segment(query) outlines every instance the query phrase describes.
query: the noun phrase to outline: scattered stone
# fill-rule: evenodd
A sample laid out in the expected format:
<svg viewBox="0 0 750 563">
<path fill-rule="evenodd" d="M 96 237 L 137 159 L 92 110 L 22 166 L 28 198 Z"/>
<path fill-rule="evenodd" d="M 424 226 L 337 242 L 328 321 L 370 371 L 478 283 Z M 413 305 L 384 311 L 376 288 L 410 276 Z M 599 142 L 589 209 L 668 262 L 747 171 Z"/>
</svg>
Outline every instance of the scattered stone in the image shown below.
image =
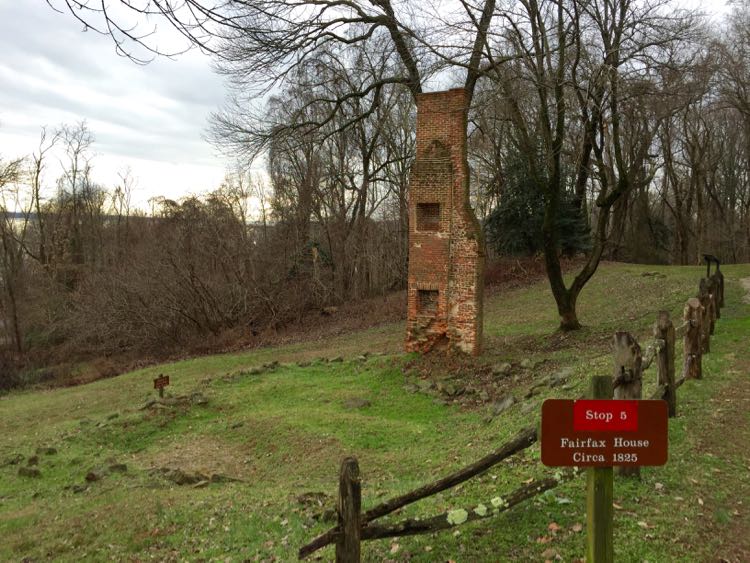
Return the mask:
<svg viewBox="0 0 750 563">
<path fill-rule="evenodd" d="M 209 479 L 210 483 L 215 483 L 238 482 L 242 482 L 242 480 L 236 478 L 230 477 L 224 474 L 213 473 Z"/>
<path fill-rule="evenodd" d="M 524 396 L 525 400 L 531 398 L 540 394 L 542 390 L 542 385 L 538 384 L 533 386 L 528 390 Z"/>
<path fill-rule="evenodd" d="M 126 473 L 127 471 L 127 465 L 124 463 L 113 463 L 108 466 L 108 471 L 111 472 L 122 473 Z"/>
<path fill-rule="evenodd" d="M 32 455 L 34 456 L 30 456 L 27 460 L 27 465 L 30 466 L 34 466 L 38 465 L 39 461 L 39 457 L 36 455 Z"/>
<path fill-rule="evenodd" d="M 193 392 L 190 397 L 190 404 L 202 406 L 208 404 L 208 399 L 200 392 Z"/>
<path fill-rule="evenodd" d="M 565 384 L 572 375 L 573 375 L 574 371 L 572 368 L 568 367 L 562 369 L 555 373 L 549 376 L 548 380 L 547 380 L 549 387 L 553 388 L 561 385 Z"/>
<path fill-rule="evenodd" d="M 208 481 L 209 479 L 207 476 L 199 473 L 191 474 L 179 469 L 175 469 L 163 468 L 162 472 L 165 478 L 179 486 L 186 485 L 193 485 L 201 481 Z"/>
<path fill-rule="evenodd" d="M 534 363 L 530 359 L 526 358 L 520 362 L 520 367 L 523 369 L 531 369 L 534 367 Z"/>
<path fill-rule="evenodd" d="M 492 415 L 493 417 L 497 416 L 509 408 L 516 403 L 515 397 L 511 394 L 505 396 L 496 402 L 492 406 Z"/>
<path fill-rule="evenodd" d="M 435 387 L 435 383 L 431 380 L 421 380 L 417 382 L 417 386 L 418 386 L 420 391 L 424 393 L 429 391 L 433 389 Z"/>
<path fill-rule="evenodd" d="M 344 408 L 349 410 L 363 408 L 371 406 L 371 402 L 369 400 L 361 398 L 352 398 L 345 400 L 343 404 Z"/>
<path fill-rule="evenodd" d="M 490 397 L 488 392 L 484 390 L 481 390 L 479 394 L 479 398 L 482 402 L 486 402 L 488 401 Z"/>
<path fill-rule="evenodd" d="M 365 355 L 359 355 L 361 356 L 357 356 L 356 361 L 363 363 L 367 361 L 367 356 Z"/>
<path fill-rule="evenodd" d="M 103 470 L 96 468 L 98 469 L 93 469 L 88 472 L 85 476 L 85 480 L 88 482 L 96 482 L 101 480 L 104 476 Z"/>
<path fill-rule="evenodd" d="M 456 397 L 463 394 L 466 390 L 466 387 L 464 385 L 456 383 L 448 383 L 443 386 L 442 392 L 449 397 Z"/>
<path fill-rule="evenodd" d="M 331 363 L 338 363 L 343 362 L 343 357 L 341 356 L 337 356 L 330 360 Z"/>
<path fill-rule="evenodd" d="M 512 366 L 509 362 L 504 362 L 492 368 L 492 373 L 497 377 L 504 377 L 510 375 L 512 370 Z"/>
<path fill-rule="evenodd" d="M 41 471 L 37 467 L 21 466 L 18 471 L 18 475 L 21 477 L 36 478 L 41 478 Z"/>
<path fill-rule="evenodd" d="M 296 497 L 296 502 L 306 507 L 322 507 L 326 504 L 332 503 L 332 498 L 324 492 L 305 492 Z"/>
<path fill-rule="evenodd" d="M 553 374 L 548 378 L 547 383 L 550 388 L 554 388 L 563 385 L 567 380 L 567 378 L 559 376 L 558 374 Z"/>
<path fill-rule="evenodd" d="M 148 409 L 152 407 L 158 403 L 158 401 L 154 399 L 149 399 L 144 405 L 139 408 L 139 410 L 144 410 Z"/>
<path fill-rule="evenodd" d="M 9 457 L 3 462 L 3 466 L 6 466 L 17 465 L 23 462 L 24 458 L 25 460 L 24 455 L 16 453 L 18 454 L 14 454 Z"/>
</svg>

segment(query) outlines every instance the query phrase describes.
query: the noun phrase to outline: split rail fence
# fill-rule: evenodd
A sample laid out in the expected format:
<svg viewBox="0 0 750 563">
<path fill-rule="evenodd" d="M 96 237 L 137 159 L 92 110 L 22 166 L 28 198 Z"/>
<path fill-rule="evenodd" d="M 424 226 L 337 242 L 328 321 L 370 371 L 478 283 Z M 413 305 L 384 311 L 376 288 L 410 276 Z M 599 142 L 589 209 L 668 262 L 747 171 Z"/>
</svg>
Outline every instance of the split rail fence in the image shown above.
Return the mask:
<svg viewBox="0 0 750 563">
<path fill-rule="evenodd" d="M 558 471 L 555 475 L 525 483 L 506 496 L 489 499 L 485 502 L 420 519 L 406 519 L 394 524 L 380 524 L 375 521 L 408 505 L 454 487 L 485 472 L 502 461 L 532 446 L 540 438 L 535 425 L 521 431 L 512 439 L 481 459 L 447 476 L 384 502 L 362 513 L 360 470 L 357 459 L 349 456 L 342 461 L 339 475 L 338 524 L 299 549 L 298 556 L 302 560 L 325 546 L 335 543 L 337 563 L 359 563 L 361 555 L 361 542 L 371 540 L 432 533 L 453 528 L 469 522 L 492 517 L 579 475 L 577 469 Z M 642 399 L 643 372 L 656 362 L 657 390 L 648 398 L 667 401 L 669 417 L 675 417 L 677 412 L 677 389 L 689 379 L 702 379 L 702 356 L 710 351 L 710 339 L 724 303 L 724 279 L 718 259 L 706 255 L 707 273 L 700 281 L 697 297 L 688 299 L 684 307 L 682 323 L 675 328 L 668 311 L 659 311 L 653 330 L 654 339 L 644 351 L 629 332 L 617 332 L 614 336 L 614 363 L 613 386 L 615 399 Z M 680 377 L 675 377 L 676 338 L 683 337 L 684 360 Z M 619 475 L 639 475 L 640 467 L 619 467 Z M 717 266 L 711 275 L 711 263 Z"/>
</svg>

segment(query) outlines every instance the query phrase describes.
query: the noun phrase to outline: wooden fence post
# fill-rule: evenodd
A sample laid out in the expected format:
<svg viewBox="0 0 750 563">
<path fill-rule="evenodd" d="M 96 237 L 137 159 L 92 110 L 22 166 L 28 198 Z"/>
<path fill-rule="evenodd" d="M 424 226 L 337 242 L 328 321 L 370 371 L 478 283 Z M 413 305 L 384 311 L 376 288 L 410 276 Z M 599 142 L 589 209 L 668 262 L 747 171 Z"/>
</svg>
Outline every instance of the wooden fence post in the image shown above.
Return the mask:
<svg viewBox="0 0 750 563">
<path fill-rule="evenodd" d="M 707 281 L 704 277 L 700 281 L 698 297 L 702 307 L 701 310 L 701 349 L 703 354 L 710 353 L 710 296 Z"/>
<path fill-rule="evenodd" d="M 642 396 L 642 353 L 640 345 L 630 333 L 619 331 L 614 334 L 614 372 L 613 377 L 614 399 L 639 400 Z M 618 468 L 618 475 L 640 477 L 640 466 L 622 466 Z"/>
<path fill-rule="evenodd" d="M 613 563 L 613 467 L 594 467 L 587 470 L 587 563 Z M 591 378 L 590 399 L 612 399 L 613 390 L 611 378 L 606 376 L 595 376 Z"/>
<path fill-rule="evenodd" d="M 721 303 L 720 305 L 721 298 L 720 294 L 721 290 L 720 285 L 721 285 L 719 277 L 718 272 L 711 275 L 711 280 L 713 291 L 712 291 L 714 300 L 713 301 L 715 318 L 720 320 L 721 316 Z"/>
<path fill-rule="evenodd" d="M 338 525 L 340 533 L 336 545 L 336 563 L 359 563 L 361 556 L 360 546 L 361 524 L 361 488 L 359 468 L 356 458 L 348 457 L 342 461 L 340 472 L 338 511 Z"/>
<path fill-rule="evenodd" d="M 657 384 L 661 386 L 665 386 L 664 399 L 668 405 L 669 417 L 675 417 L 677 401 L 675 383 L 675 329 L 668 311 L 660 311 L 657 316 L 657 320 L 654 326 L 653 333 L 655 338 L 661 340 L 663 343 L 657 354 Z"/>
<path fill-rule="evenodd" d="M 710 325 L 709 334 L 713 335 L 715 331 L 715 324 L 717 317 L 717 290 L 714 277 L 712 277 L 707 279 L 707 289 L 708 293 L 707 300 L 709 306 L 707 311 Z"/>
<path fill-rule="evenodd" d="M 720 308 L 724 307 L 724 278 L 723 274 L 720 270 L 720 267 L 717 263 L 717 269 L 715 275 L 717 278 L 719 283 L 718 284 L 719 288 L 718 289 L 718 304 Z"/>
<path fill-rule="evenodd" d="M 683 316 L 687 326 L 684 338 L 684 358 L 685 364 L 683 372 L 686 379 L 702 379 L 702 331 L 701 327 L 702 321 L 702 306 L 699 299 L 695 298 L 690 298 L 685 305 Z"/>
</svg>

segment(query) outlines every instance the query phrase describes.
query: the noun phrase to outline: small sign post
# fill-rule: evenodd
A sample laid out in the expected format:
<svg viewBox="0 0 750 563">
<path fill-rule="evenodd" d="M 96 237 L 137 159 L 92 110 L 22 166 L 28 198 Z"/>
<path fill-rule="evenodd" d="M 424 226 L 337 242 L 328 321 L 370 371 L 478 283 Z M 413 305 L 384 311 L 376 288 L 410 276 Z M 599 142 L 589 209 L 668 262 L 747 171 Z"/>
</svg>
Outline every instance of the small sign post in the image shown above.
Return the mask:
<svg viewBox="0 0 750 563">
<path fill-rule="evenodd" d="M 613 466 L 657 466 L 666 464 L 668 453 L 668 407 L 666 401 L 622 400 L 610 400 L 613 394 L 612 379 L 608 376 L 594 376 L 591 381 L 590 399 L 576 400 L 547 399 L 542 405 L 541 452 L 542 462 L 548 466 L 568 466 L 587 467 L 587 562 L 602 563 L 613 562 Z"/>
<path fill-rule="evenodd" d="M 158 377 L 153 380 L 154 384 L 154 389 L 159 389 L 159 397 L 162 398 L 164 397 L 164 388 L 170 384 L 169 377 L 162 374 L 161 373 Z"/>
</svg>

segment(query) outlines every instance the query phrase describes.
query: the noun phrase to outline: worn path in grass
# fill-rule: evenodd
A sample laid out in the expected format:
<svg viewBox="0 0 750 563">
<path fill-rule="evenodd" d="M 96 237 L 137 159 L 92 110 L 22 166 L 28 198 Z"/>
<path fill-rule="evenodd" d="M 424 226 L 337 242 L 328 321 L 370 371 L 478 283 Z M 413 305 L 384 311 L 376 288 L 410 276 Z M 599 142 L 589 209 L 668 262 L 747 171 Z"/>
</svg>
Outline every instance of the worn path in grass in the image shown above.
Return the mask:
<svg viewBox="0 0 750 563">
<path fill-rule="evenodd" d="M 554 303 L 545 282 L 491 297 L 485 313 L 486 351 L 479 361 L 462 366 L 461 379 L 471 381 L 482 364 L 513 363 L 512 373 L 501 380 L 485 380 L 483 389 L 490 395 L 512 392 L 520 400 L 495 420 L 485 421 L 489 407 L 471 388 L 458 400 L 414 388 L 428 382 L 405 369 L 421 361 L 400 353 L 404 325 L 390 324 L 317 342 L 195 359 L 150 368 L 75 388 L 19 392 L 0 400 L 0 560 L 242 560 L 291 561 L 298 546 L 329 526 L 341 456 L 356 454 L 362 467 L 364 508 L 441 476 L 479 458 L 537 418 L 542 399 L 580 395 L 590 375 L 611 373 L 610 342 L 614 330 L 630 329 L 645 343 L 657 310 L 666 307 L 677 317 L 686 298 L 695 294 L 702 269 L 609 265 L 604 266 L 581 296 L 580 311 L 584 329 L 571 334 L 557 334 Z M 746 530 L 746 508 L 735 502 L 747 493 L 747 407 L 733 386 L 747 385 L 747 343 L 750 338 L 750 306 L 742 303 L 739 279 L 750 277 L 750 266 L 727 267 L 727 304 L 706 362 L 706 380 L 686 384 L 680 391 L 680 416 L 670 425 L 670 464 L 645 472 L 642 482 L 619 482 L 616 487 L 618 561 L 737 560 L 748 546 L 733 536 Z M 573 482 L 495 519 L 451 533 L 364 544 L 366 561 L 483 561 L 575 559 L 582 555 L 582 482 Z M 523 481 L 550 473 L 540 465 L 538 448 L 532 448 L 471 482 L 406 509 L 390 519 L 433 514 L 506 494 Z M 170 394 L 188 399 L 172 406 L 140 408 L 152 393 L 151 380 L 160 372 L 171 376 Z M 219 476 L 214 482 L 177 485 L 160 470 L 177 469 L 191 476 Z M 524 400 L 533 387 L 561 369 L 569 373 L 566 388 L 542 386 Z M 19 477 L 21 466 L 39 468 L 40 477 Z M 644 396 L 654 388 L 653 376 L 649 374 Z M 329 548 L 321 554 L 325 561 L 333 556 Z M 275 360 L 279 365 L 252 370 Z M 100 478 L 84 480 L 91 470 Z M 524 359 L 533 367 L 519 368 Z M 340 355 L 343 361 L 323 361 Z"/>
<path fill-rule="evenodd" d="M 700 434 L 698 451 L 717 460 L 735 460 L 736 473 L 729 473 L 724 469 L 713 467 L 710 473 L 696 476 L 704 502 L 706 526 L 702 535 L 708 542 L 713 538 L 721 538 L 716 554 L 719 559 L 739 563 L 750 561 L 750 456 L 748 452 L 750 441 L 750 358 L 748 352 L 750 341 L 745 340 L 745 351 L 731 352 L 725 355 L 729 363 L 724 368 L 733 376 L 710 401 L 706 426 Z M 750 305 L 750 277 L 739 280 L 745 292 L 742 300 Z M 717 345 L 722 349 L 728 349 L 727 343 L 718 340 Z"/>
</svg>

